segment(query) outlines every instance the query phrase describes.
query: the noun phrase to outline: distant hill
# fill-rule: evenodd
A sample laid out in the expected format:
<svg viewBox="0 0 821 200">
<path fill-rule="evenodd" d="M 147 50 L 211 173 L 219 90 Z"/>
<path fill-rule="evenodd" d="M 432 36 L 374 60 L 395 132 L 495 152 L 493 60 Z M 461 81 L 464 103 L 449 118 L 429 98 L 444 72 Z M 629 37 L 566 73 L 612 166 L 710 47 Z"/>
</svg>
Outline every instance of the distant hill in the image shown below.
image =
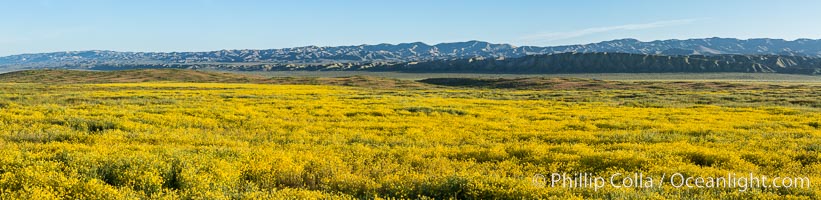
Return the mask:
<svg viewBox="0 0 821 200">
<path fill-rule="evenodd" d="M 128 83 L 151 82 L 176 82 L 199 83 L 247 83 L 270 84 L 311 85 L 325 85 L 352 86 L 370 88 L 414 88 L 431 87 L 419 82 L 378 77 L 364 76 L 337 77 L 329 78 L 299 77 L 269 78 L 260 76 L 225 72 L 218 72 L 178 69 L 149 69 L 102 71 L 72 70 L 27 70 L 4 73 L 0 74 L 0 83 L 32 83 L 55 84 L 77 84 L 100 83 Z"/>
<path fill-rule="evenodd" d="M 792 56 L 768 55 L 714 55 L 710 56 L 698 55 L 682 56 L 650 55 L 623 53 L 559 53 L 561 54 L 533 55 L 518 58 L 500 59 L 492 59 L 477 58 L 450 60 L 441 60 L 425 62 L 414 62 L 368 66 L 367 70 L 376 71 L 429 72 L 468 72 L 491 73 L 649 73 L 682 72 L 698 73 L 705 72 L 743 72 L 804 74 L 817 75 L 821 74 L 821 58 Z"/>
<path fill-rule="evenodd" d="M 194 82 L 207 83 L 211 82 L 228 83 L 257 83 L 266 82 L 267 78 L 260 76 L 245 75 L 223 72 L 211 72 L 191 70 L 163 69 L 143 69 L 141 70 L 101 71 L 61 70 L 28 70 L 11 72 L 0 74 L 0 82 L 29 83 L 122 83 L 145 82 Z"/>
<path fill-rule="evenodd" d="M 666 40 L 644 42 L 633 39 L 623 39 L 590 44 L 547 47 L 525 46 L 516 46 L 505 44 L 496 44 L 480 41 L 470 41 L 430 45 L 420 42 L 408 43 L 327 47 L 309 46 L 292 48 L 257 50 L 227 50 L 204 52 L 170 52 L 162 53 L 144 52 L 78 51 L 28 54 L 0 57 L 0 69 L 28 69 L 47 68 L 98 69 L 157 68 L 217 68 L 251 70 L 318 70 L 328 68 L 339 70 L 371 63 L 393 63 L 463 59 L 479 57 L 486 58 L 515 58 L 532 55 L 565 53 L 569 52 L 584 53 L 606 52 L 657 55 L 717 55 L 722 54 L 745 55 L 774 55 L 816 57 L 821 57 L 821 40 L 801 39 L 790 41 L 779 39 L 753 39 L 743 40 L 728 38 L 704 38 L 706 39 Z"/>
<path fill-rule="evenodd" d="M 102 70 L 167 69 L 206 69 L 236 71 L 293 71 L 297 70 L 314 71 L 387 71 L 420 73 L 433 72 L 495 73 L 543 74 L 566 73 L 666 73 L 673 72 L 700 73 L 723 72 L 762 73 L 774 73 L 816 75 L 821 75 L 821 58 L 815 57 L 770 55 L 655 55 L 620 53 L 559 53 L 557 54 L 531 55 L 514 58 L 490 58 L 478 57 L 463 59 L 447 59 L 428 61 L 398 62 L 342 63 L 306 64 L 302 65 L 294 64 L 269 64 L 243 63 L 227 64 L 223 63 L 207 64 L 133 64 L 97 65 L 79 69 Z M 78 69 L 71 67 L 61 67 L 65 69 Z"/>
</svg>

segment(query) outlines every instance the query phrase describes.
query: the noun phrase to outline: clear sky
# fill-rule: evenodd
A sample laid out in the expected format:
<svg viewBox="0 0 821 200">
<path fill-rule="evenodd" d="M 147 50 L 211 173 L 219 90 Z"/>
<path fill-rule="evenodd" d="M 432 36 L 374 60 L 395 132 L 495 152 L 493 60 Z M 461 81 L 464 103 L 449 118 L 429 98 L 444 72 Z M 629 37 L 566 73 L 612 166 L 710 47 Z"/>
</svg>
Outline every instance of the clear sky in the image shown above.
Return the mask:
<svg viewBox="0 0 821 200">
<path fill-rule="evenodd" d="M 543 0 L 522 1 L 444 0 L 417 0 L 409 1 L 375 0 L 370 1 L 310 0 L 279 1 L 273 0 L 52 0 L 0 0 L 0 56 L 16 54 L 79 50 L 157 51 L 202 51 L 226 49 L 268 49 L 311 45 L 326 46 L 411 42 L 419 41 L 431 44 L 459 41 L 476 40 L 517 45 L 549 46 L 567 44 L 589 43 L 622 38 L 634 38 L 645 41 L 663 39 L 679 39 L 713 37 L 755 38 L 821 38 L 821 0 L 758 1 L 754 0 L 691 0 L 683 1 L 637 0 L 632 1 L 598 0 L 551 1 Z"/>
</svg>

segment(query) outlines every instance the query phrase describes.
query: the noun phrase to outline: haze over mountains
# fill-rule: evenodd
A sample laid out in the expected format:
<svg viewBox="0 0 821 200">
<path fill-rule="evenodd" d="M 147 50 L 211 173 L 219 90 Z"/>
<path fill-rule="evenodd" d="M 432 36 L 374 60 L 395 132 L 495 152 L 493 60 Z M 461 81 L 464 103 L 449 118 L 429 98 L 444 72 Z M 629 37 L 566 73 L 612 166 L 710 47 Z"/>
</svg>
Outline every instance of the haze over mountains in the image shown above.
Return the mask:
<svg viewBox="0 0 821 200">
<path fill-rule="evenodd" d="M 174 52 L 164 53 L 97 51 L 80 51 L 28 54 L 0 57 L 0 68 L 12 69 L 61 68 L 101 69 L 160 68 L 207 68 L 237 70 L 394 70 L 424 72 L 429 70 L 440 71 L 513 72 L 532 73 L 639 72 L 708 72 L 719 71 L 821 74 L 821 40 L 801 39 L 790 41 L 779 39 L 753 39 L 743 40 L 728 38 L 706 38 L 705 39 L 665 40 L 644 42 L 633 39 L 622 39 L 590 44 L 547 47 L 521 46 L 474 41 L 430 45 L 420 42 L 412 43 L 325 47 L 310 46 L 293 48 L 258 50 L 226 50 L 206 52 Z M 596 54 L 605 52 L 619 54 Z"/>
</svg>

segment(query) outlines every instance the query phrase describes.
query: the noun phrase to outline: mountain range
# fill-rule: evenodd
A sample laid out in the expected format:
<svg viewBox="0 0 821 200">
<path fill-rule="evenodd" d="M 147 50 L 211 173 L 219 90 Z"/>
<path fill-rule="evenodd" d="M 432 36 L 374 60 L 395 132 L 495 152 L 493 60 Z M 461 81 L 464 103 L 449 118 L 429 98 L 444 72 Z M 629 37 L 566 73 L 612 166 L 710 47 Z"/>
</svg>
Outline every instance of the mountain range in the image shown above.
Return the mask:
<svg viewBox="0 0 821 200">
<path fill-rule="evenodd" d="M 15 55 L 0 57 L 0 69 L 73 68 L 94 69 L 145 68 L 213 68 L 243 70 L 353 70 L 370 69 L 375 66 L 385 67 L 417 62 L 430 64 L 448 62 L 452 64 L 459 63 L 466 59 L 480 59 L 501 60 L 559 54 L 580 56 L 589 53 L 619 53 L 639 55 L 664 56 L 686 59 L 719 56 L 739 55 L 771 58 L 773 56 L 789 60 L 816 59 L 821 58 L 821 40 L 799 39 L 790 41 L 781 39 L 757 39 L 705 38 L 703 39 L 641 41 L 633 39 L 622 39 L 589 44 L 545 47 L 529 46 L 515 46 L 507 44 L 497 44 L 480 41 L 470 41 L 429 45 L 421 42 L 409 43 L 327 47 L 310 46 L 278 49 L 254 50 L 227 50 L 204 52 L 127 52 L 105 51 L 77 51 Z M 618 63 L 596 63 L 605 68 Z M 751 70 L 758 72 L 781 72 L 778 70 Z M 519 66 L 523 68 L 533 68 L 533 66 Z M 588 54 L 594 56 L 599 54 Z"/>
<path fill-rule="evenodd" d="M 450 60 L 441 60 L 422 62 L 414 62 L 390 64 L 386 63 L 368 66 L 367 70 L 374 71 L 429 72 L 502 73 L 621 73 L 655 73 L 678 72 L 730 72 L 807 74 L 814 75 L 821 74 L 821 58 L 811 57 L 773 55 L 658 55 L 602 52 L 604 53 L 566 53 L 535 55 L 507 59 L 499 58 L 493 59 L 477 58 Z"/>
</svg>

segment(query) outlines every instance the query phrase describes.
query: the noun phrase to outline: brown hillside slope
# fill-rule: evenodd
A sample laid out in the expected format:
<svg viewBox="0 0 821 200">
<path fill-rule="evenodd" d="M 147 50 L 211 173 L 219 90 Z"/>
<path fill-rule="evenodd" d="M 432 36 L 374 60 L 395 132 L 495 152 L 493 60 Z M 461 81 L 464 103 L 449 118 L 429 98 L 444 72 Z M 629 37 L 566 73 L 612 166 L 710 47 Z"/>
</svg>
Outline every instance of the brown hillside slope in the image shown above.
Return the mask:
<svg viewBox="0 0 821 200">
<path fill-rule="evenodd" d="M 105 71 L 54 70 L 35 70 L 19 71 L 0 74 L 0 82 L 27 83 L 59 83 L 63 84 L 82 83 L 122 83 L 145 82 L 198 82 L 209 83 L 213 82 L 236 83 L 255 83 L 264 82 L 268 79 L 260 76 L 244 75 L 230 73 L 210 72 L 191 70 L 167 69 L 145 69 L 141 70 Z"/>
<path fill-rule="evenodd" d="M 317 85 L 328 85 L 349 86 L 369 88 L 424 88 L 432 86 L 426 84 L 413 81 L 367 76 L 335 77 L 331 78 L 299 77 L 287 77 L 269 78 L 261 76 L 224 72 L 204 71 L 181 69 L 141 69 L 139 70 L 97 71 L 65 70 L 33 70 L 19 71 L 0 74 L 0 83 L 32 83 L 55 84 L 80 84 L 103 83 L 128 83 L 151 82 L 186 82 L 209 83 L 247 83 L 270 84 Z"/>
</svg>

